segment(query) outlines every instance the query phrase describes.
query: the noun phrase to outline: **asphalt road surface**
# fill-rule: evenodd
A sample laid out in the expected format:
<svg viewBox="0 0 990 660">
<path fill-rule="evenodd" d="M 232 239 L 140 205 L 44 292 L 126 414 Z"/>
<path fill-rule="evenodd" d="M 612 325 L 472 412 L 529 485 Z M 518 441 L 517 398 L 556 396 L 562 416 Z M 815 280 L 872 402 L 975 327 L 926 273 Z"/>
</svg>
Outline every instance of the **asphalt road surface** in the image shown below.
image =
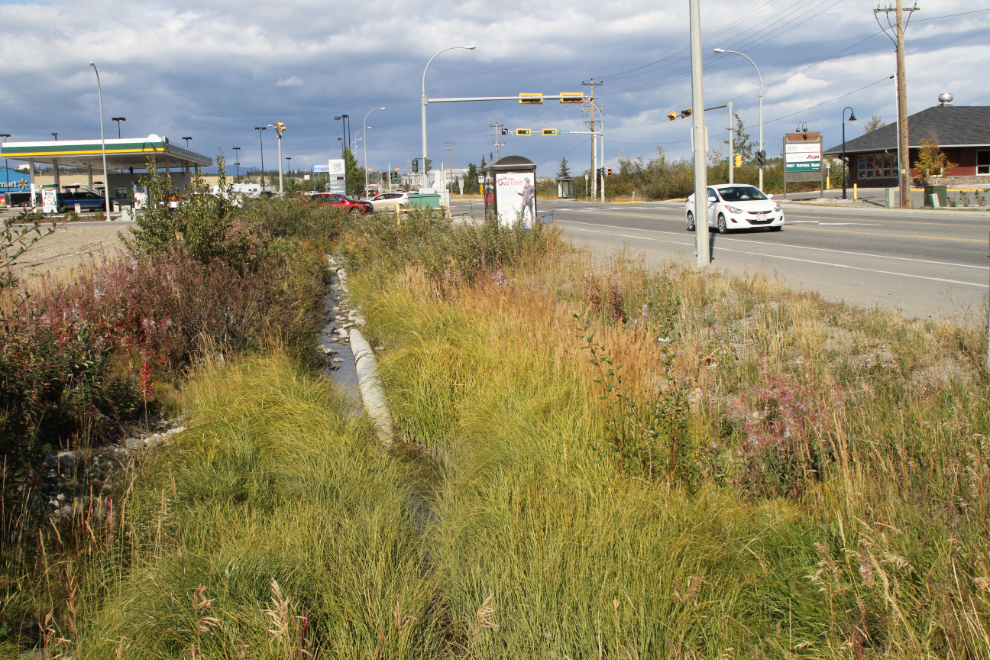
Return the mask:
<svg viewBox="0 0 990 660">
<path fill-rule="evenodd" d="M 990 212 L 930 212 L 814 207 L 785 202 L 785 226 L 782 231 L 750 230 L 720 235 L 713 231 L 711 239 L 713 266 L 735 273 L 761 272 L 777 276 L 793 289 L 817 291 L 827 299 L 869 308 L 876 306 L 896 310 L 910 318 L 947 318 L 975 323 L 985 313 L 990 269 L 988 235 Z M 538 212 L 555 210 L 555 222 L 563 228 L 566 236 L 593 249 L 608 251 L 626 247 L 655 264 L 673 261 L 695 264 L 695 235 L 685 230 L 684 202 L 609 204 L 540 200 Z M 484 215 L 479 202 L 460 202 L 453 198 L 451 213 Z"/>
</svg>

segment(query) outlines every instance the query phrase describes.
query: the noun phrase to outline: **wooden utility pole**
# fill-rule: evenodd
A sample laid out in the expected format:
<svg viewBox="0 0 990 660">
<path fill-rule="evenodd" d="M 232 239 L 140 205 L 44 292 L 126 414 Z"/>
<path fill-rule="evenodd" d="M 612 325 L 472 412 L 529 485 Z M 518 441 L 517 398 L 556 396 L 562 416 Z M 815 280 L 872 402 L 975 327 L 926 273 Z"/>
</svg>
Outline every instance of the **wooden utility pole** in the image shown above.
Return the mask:
<svg viewBox="0 0 990 660">
<path fill-rule="evenodd" d="M 911 169 L 909 145 L 909 133 L 906 92 L 906 76 L 904 38 L 905 25 L 904 18 L 904 12 L 910 13 L 920 10 L 916 3 L 912 8 L 905 9 L 901 0 L 896 0 L 896 7 L 878 8 L 874 10 L 875 16 L 881 13 L 887 14 L 889 26 L 889 14 L 894 11 L 896 18 L 896 23 L 893 27 L 896 34 L 895 44 L 896 48 L 897 79 L 898 148 L 899 160 L 899 181 L 901 204 L 901 208 L 909 208 L 913 205 L 911 201 L 910 174 Z"/>
<path fill-rule="evenodd" d="M 595 86 L 603 84 L 600 82 L 595 83 L 593 79 L 589 82 L 582 82 L 582 86 L 590 86 L 589 104 L 583 107 L 583 109 L 590 112 L 590 120 L 585 121 L 591 132 L 591 183 L 590 198 L 594 199 L 596 196 L 598 179 L 597 168 L 597 145 L 596 136 L 597 138 L 595 113 L 597 109 L 595 105 Z"/>
<path fill-rule="evenodd" d="M 491 124 L 490 127 L 494 129 L 494 132 L 487 134 L 491 137 L 493 135 L 494 139 L 493 145 L 495 149 L 495 161 L 499 160 L 499 148 L 506 145 L 500 141 L 500 132 L 503 125 L 496 122 L 495 124 Z"/>
</svg>

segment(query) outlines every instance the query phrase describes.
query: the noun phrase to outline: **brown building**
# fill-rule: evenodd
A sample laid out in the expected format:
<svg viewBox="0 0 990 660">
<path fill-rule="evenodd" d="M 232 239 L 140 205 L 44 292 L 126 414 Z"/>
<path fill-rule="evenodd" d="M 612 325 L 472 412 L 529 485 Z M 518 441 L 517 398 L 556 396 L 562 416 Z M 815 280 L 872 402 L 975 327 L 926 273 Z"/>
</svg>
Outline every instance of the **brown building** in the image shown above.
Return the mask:
<svg viewBox="0 0 990 660">
<path fill-rule="evenodd" d="M 939 146 L 950 162 L 958 165 L 948 171 L 938 182 L 943 185 L 990 185 L 990 106 L 951 106 L 951 95 L 941 95 L 941 104 L 908 117 L 911 176 L 913 182 L 918 174 L 913 166 L 917 162 L 922 139 L 936 138 Z M 849 186 L 856 182 L 861 187 L 898 187 L 897 142 L 897 125 L 891 124 L 854 139 L 847 139 L 844 149 L 842 143 L 827 150 L 824 155 L 841 158 L 844 150 L 850 170 Z"/>
</svg>

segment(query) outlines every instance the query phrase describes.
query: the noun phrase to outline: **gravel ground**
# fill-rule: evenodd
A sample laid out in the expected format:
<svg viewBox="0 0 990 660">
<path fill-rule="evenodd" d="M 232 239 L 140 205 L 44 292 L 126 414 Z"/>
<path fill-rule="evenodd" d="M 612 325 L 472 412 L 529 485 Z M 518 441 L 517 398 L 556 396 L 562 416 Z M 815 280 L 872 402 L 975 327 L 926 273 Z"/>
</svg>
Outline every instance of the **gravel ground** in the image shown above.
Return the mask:
<svg viewBox="0 0 990 660">
<path fill-rule="evenodd" d="M 52 234 L 42 239 L 20 257 L 13 269 L 16 276 L 29 280 L 49 272 L 55 276 L 65 273 L 88 259 L 89 255 L 99 256 L 101 250 L 111 254 L 122 245 L 118 233 L 129 234 L 128 229 L 134 222 L 76 222 L 62 225 Z"/>
</svg>

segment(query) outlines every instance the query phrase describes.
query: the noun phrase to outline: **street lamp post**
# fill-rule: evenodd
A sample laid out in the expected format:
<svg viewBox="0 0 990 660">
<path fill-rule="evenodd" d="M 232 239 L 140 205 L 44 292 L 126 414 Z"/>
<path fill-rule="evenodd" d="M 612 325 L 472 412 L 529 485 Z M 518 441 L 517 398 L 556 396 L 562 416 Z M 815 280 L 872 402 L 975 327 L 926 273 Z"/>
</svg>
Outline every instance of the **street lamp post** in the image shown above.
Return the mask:
<svg viewBox="0 0 990 660">
<path fill-rule="evenodd" d="M 255 127 L 255 131 L 259 131 L 259 138 L 261 154 L 261 181 L 262 191 L 264 188 L 265 183 L 264 180 L 264 174 L 263 151 L 263 140 L 261 131 L 267 130 L 266 127 Z"/>
<path fill-rule="evenodd" d="M 745 58 L 753 65 L 757 72 L 760 84 L 760 91 L 759 95 L 760 109 L 759 108 L 760 118 L 759 149 L 761 155 L 764 150 L 763 137 L 763 89 L 762 76 L 758 67 L 752 59 L 746 55 L 738 51 L 730 50 L 719 48 L 715 48 L 714 53 L 731 53 L 739 55 Z M 764 171 L 763 164 L 759 166 L 759 189 L 763 191 Z"/>
<path fill-rule="evenodd" d="M 104 128 L 102 110 L 102 91 L 98 69 L 94 62 L 89 62 L 96 73 L 98 84 L 101 136 L 102 156 L 104 179 L 104 192 L 106 211 L 106 219 L 110 221 L 109 181 L 106 160 L 106 150 Z"/>
<path fill-rule="evenodd" d="M 284 190 L 283 185 L 282 149 L 281 144 L 282 134 L 286 127 L 284 123 L 280 122 L 274 122 L 268 125 L 274 129 L 277 135 L 278 157 L 279 167 L 278 165 L 279 179 L 279 194 L 282 195 Z"/>
<path fill-rule="evenodd" d="M 845 111 L 849 109 L 850 113 L 848 120 L 851 121 L 856 121 L 854 110 L 850 107 L 845 107 L 842 112 L 842 150 L 843 172 L 843 186 L 842 199 L 847 199 L 847 179 L 849 170 L 845 148 L 845 124 L 846 118 Z"/>
<path fill-rule="evenodd" d="M 368 189 L 367 145 L 367 141 L 365 138 L 365 144 L 363 145 L 364 151 L 364 159 L 365 181 L 365 186 L 364 190 L 366 196 L 367 195 Z M 369 115 L 376 110 L 384 110 L 384 107 L 370 109 L 365 116 L 363 123 L 363 131 L 366 127 L 366 122 Z M 364 136 L 366 137 L 366 131 Z"/>
<path fill-rule="evenodd" d="M 186 144 L 187 149 L 189 145 L 189 141 L 190 141 L 194 138 L 190 137 L 182 137 L 181 139 L 185 141 L 187 143 Z"/>
<path fill-rule="evenodd" d="M 235 165 L 237 174 L 236 175 L 238 179 L 239 177 L 239 152 L 242 148 L 232 148 L 235 152 Z"/>
<path fill-rule="evenodd" d="M 435 58 L 444 52 L 455 49 L 459 49 L 476 50 L 476 45 L 468 46 L 455 46 L 444 49 L 435 54 L 428 62 L 424 70 L 422 81 L 422 94 L 421 98 L 422 106 L 422 142 L 424 189 L 428 183 L 428 176 L 426 171 L 427 149 L 427 130 L 426 109 L 428 104 L 428 100 L 425 90 L 425 84 L 426 74 L 429 66 Z"/>
<path fill-rule="evenodd" d="M 357 137 L 356 139 L 351 142 L 350 147 L 351 153 L 353 154 L 354 149 L 357 142 L 361 141 L 364 139 L 361 137 Z"/>
<path fill-rule="evenodd" d="M 341 153 L 343 158 L 344 153 L 344 149 L 349 143 L 349 137 L 347 127 L 347 121 L 350 115 L 344 114 L 339 116 L 335 116 L 335 120 L 342 121 L 342 138 L 338 138 L 342 142 L 341 146 L 342 150 Z"/>
<path fill-rule="evenodd" d="M 50 134 L 54 137 L 55 141 L 59 140 L 58 139 L 58 133 L 56 132 L 54 132 Z"/>
<path fill-rule="evenodd" d="M 9 159 L 5 158 L 6 189 L 5 193 L 8 197 L 7 198 L 7 205 L 10 206 L 9 197 L 10 193 L 9 174 L 9 169 L 8 160 Z M 4 144 L 6 139 L 12 136 L 9 134 L 4 133 L 0 135 L 0 140 L 1 138 Z"/>
<path fill-rule="evenodd" d="M 115 117 L 111 120 L 116 123 L 118 127 L 118 139 L 122 138 L 121 137 L 121 130 L 120 123 L 126 121 L 126 118 L 122 117 Z"/>
</svg>

